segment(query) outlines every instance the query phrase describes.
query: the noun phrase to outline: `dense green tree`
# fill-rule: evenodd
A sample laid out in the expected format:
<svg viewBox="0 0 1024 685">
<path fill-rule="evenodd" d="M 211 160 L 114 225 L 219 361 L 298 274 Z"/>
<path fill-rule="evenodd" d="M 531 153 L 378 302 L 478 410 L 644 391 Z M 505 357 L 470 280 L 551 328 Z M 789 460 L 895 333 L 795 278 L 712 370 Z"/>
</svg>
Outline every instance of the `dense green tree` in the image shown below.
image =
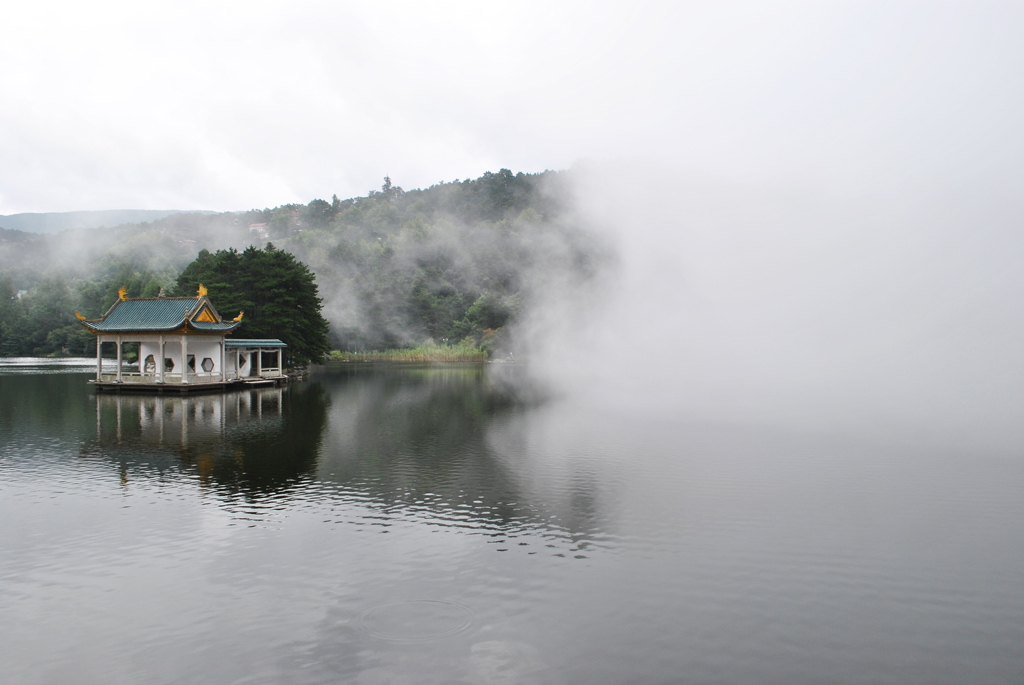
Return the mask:
<svg viewBox="0 0 1024 685">
<path fill-rule="evenodd" d="M 316 228 L 321 228 L 327 225 L 333 217 L 335 212 L 332 204 L 320 199 L 313 199 L 300 214 L 300 224 L 303 229 Z"/>
<path fill-rule="evenodd" d="M 234 335 L 239 338 L 278 338 L 288 344 L 287 355 L 292 362 L 303 363 L 320 360 L 330 349 L 327 338 L 329 327 L 321 312 L 322 304 L 314 274 L 291 254 L 277 249 L 269 242 L 264 250 L 251 246 L 242 252 L 232 249 L 210 252 L 203 249 L 194 261 L 186 267 L 177 280 L 176 295 L 190 295 L 197 292 L 200 282 L 207 288 L 209 297 L 223 317 L 232 318 L 239 312 L 244 312 L 242 324 Z"/>
</svg>

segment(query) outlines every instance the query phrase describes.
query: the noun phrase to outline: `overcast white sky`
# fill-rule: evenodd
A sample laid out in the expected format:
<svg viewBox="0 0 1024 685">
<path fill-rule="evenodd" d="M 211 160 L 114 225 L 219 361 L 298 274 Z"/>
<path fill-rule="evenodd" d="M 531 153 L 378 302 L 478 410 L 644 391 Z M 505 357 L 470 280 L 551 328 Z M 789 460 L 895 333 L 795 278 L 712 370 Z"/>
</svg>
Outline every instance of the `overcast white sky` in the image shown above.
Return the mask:
<svg viewBox="0 0 1024 685">
<path fill-rule="evenodd" d="M 4 9 L 0 49 L 0 213 L 120 208 L 233 210 L 364 194 L 387 174 L 408 190 L 504 167 L 529 172 L 568 167 L 582 159 L 641 159 L 684 172 L 763 185 L 783 185 L 846 194 L 965 187 L 1012 194 L 1024 181 L 1021 124 L 1024 118 L 1024 4 L 942 3 L 602 3 L 596 2 L 334 3 L 175 3 L 17 3 Z"/>
</svg>

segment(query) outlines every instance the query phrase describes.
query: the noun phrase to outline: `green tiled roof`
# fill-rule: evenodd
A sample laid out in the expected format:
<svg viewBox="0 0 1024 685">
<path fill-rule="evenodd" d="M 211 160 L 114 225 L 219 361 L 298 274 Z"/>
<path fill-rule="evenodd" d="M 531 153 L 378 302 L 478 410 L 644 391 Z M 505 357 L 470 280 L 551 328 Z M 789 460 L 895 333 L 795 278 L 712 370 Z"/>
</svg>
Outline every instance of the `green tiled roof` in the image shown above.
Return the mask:
<svg viewBox="0 0 1024 685">
<path fill-rule="evenodd" d="M 155 332 L 176 330 L 185 325 L 187 318 L 196 314 L 204 303 L 213 309 L 207 298 L 185 297 L 181 298 L 147 298 L 119 300 L 101 319 L 92 321 L 81 321 L 82 325 L 91 330 L 100 333 L 135 332 Z M 223 322 L 219 323 L 195 321 L 188 321 L 188 327 L 200 332 L 229 332 L 240 326 L 239 322 Z"/>
<path fill-rule="evenodd" d="M 230 339 L 225 342 L 225 348 L 259 348 L 288 347 L 285 343 L 277 339 Z"/>
</svg>

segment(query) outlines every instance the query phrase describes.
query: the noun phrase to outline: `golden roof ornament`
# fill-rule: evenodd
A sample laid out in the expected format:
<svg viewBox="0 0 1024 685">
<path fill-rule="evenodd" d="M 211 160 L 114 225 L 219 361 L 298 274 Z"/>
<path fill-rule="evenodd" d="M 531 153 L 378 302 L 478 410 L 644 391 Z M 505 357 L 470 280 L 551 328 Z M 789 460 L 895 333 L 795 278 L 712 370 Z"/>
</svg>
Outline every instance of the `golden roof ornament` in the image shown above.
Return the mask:
<svg viewBox="0 0 1024 685">
<path fill-rule="evenodd" d="M 201 298 L 206 296 L 208 292 L 207 288 L 202 284 L 200 282 L 198 289 L 197 299 L 201 299 Z"/>
<path fill-rule="evenodd" d="M 75 314 L 79 321 L 84 321 L 87 319 L 77 310 L 75 310 Z"/>
<path fill-rule="evenodd" d="M 121 301 L 125 301 L 127 298 L 127 291 L 125 286 L 122 286 L 118 291 L 118 295 Z"/>
<path fill-rule="evenodd" d="M 238 315 L 238 316 L 233 319 L 234 322 L 239 322 L 241 321 L 243 317 L 244 311 L 240 311 Z"/>
</svg>

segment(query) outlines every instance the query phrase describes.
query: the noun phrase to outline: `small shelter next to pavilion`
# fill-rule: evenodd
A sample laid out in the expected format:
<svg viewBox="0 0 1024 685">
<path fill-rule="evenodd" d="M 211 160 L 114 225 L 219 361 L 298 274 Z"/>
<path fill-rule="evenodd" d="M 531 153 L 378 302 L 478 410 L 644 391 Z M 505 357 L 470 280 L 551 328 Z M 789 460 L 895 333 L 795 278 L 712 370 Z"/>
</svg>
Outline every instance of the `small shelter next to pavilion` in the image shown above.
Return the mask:
<svg viewBox="0 0 1024 685">
<path fill-rule="evenodd" d="M 287 345 L 278 339 L 229 339 L 225 341 L 226 350 L 231 355 L 226 364 L 229 369 L 229 375 L 239 378 L 269 378 L 281 376 L 283 363 L 282 352 Z"/>
<path fill-rule="evenodd" d="M 99 320 L 87 320 L 79 315 L 82 325 L 97 336 L 97 363 L 95 383 L 96 389 L 175 389 L 181 391 L 225 386 L 249 382 L 276 382 L 284 378 L 281 349 L 287 346 L 279 340 L 229 340 L 225 337 L 235 331 L 241 323 L 242 314 L 230 321 L 224 321 L 206 295 L 206 289 L 202 285 L 196 297 L 127 298 L 123 287 L 119 293 L 119 299 Z M 138 343 L 138 369 L 126 369 L 122 363 L 125 343 Z M 103 344 L 116 345 L 116 366 L 113 373 L 102 369 Z"/>
</svg>

